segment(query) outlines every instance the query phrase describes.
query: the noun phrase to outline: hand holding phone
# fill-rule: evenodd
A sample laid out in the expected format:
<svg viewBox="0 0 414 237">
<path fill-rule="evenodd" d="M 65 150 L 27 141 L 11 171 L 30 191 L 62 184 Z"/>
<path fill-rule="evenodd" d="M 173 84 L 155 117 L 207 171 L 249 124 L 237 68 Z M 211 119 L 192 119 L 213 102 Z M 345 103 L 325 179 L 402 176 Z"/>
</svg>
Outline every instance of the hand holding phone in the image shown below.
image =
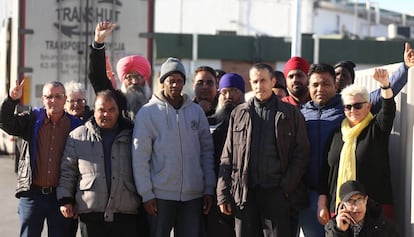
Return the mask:
<svg viewBox="0 0 414 237">
<path fill-rule="evenodd" d="M 350 213 L 347 209 L 344 203 L 340 203 L 340 204 L 338 207 L 337 215 L 336 218 L 336 222 L 338 229 L 340 229 L 342 231 L 346 231 L 349 227 L 351 223 L 355 224 L 356 223 L 354 219 L 352 217 Z"/>
</svg>

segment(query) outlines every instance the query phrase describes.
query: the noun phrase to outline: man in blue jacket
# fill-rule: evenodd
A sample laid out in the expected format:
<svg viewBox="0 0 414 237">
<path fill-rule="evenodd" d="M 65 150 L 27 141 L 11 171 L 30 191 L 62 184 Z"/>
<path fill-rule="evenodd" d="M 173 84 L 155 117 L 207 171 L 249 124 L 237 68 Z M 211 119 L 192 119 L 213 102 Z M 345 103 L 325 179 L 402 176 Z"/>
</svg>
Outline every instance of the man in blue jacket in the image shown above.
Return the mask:
<svg viewBox="0 0 414 237">
<path fill-rule="evenodd" d="M 40 237 L 43 227 L 44 220 L 47 219 L 48 227 L 48 236 L 54 237 L 68 236 L 70 219 L 66 219 L 60 214 L 59 207 L 56 196 L 56 188 L 58 184 L 60 172 L 60 164 L 67 137 L 70 131 L 81 124 L 80 120 L 64 112 L 64 105 L 66 100 L 65 89 L 63 85 L 59 82 L 50 82 L 45 84 L 42 91 L 42 100 L 44 108 L 31 110 L 30 112 L 22 114 L 14 114 L 15 108 L 22 96 L 24 80 L 20 83 L 16 80 L 16 85 L 11 88 L 8 96 L 1 105 L 1 116 L 0 121 L 4 130 L 11 135 L 18 136 L 23 140 L 21 156 L 19 157 L 18 180 L 16 196 L 20 199 L 18 209 L 21 227 L 20 232 L 20 236 Z"/>
</svg>

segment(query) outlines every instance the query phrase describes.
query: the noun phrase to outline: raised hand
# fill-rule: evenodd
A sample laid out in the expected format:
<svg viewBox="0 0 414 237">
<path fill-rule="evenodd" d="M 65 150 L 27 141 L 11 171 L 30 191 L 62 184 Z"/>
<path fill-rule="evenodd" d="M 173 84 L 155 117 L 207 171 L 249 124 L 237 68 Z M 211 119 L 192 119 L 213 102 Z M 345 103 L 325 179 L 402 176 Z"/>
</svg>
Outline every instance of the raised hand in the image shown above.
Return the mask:
<svg viewBox="0 0 414 237">
<path fill-rule="evenodd" d="M 404 59 L 405 65 L 409 68 L 414 66 L 414 50 L 411 48 L 410 43 L 406 42 L 405 45 L 404 55 Z"/>
<path fill-rule="evenodd" d="M 23 79 L 20 83 L 19 80 L 16 80 L 15 86 L 14 87 L 10 87 L 9 94 L 10 98 L 14 100 L 20 99 L 22 97 L 23 91 L 23 87 L 24 81 Z"/>
<path fill-rule="evenodd" d="M 388 87 L 390 84 L 389 80 L 388 71 L 385 69 L 380 68 L 376 68 L 374 72 L 373 78 L 380 83 L 381 87 Z"/>
<path fill-rule="evenodd" d="M 114 29 L 115 29 L 116 25 L 115 23 L 104 21 L 106 22 L 99 22 L 96 27 L 95 30 L 95 36 L 94 38 L 95 42 L 100 43 L 104 43 L 106 37 L 111 34 Z"/>
</svg>

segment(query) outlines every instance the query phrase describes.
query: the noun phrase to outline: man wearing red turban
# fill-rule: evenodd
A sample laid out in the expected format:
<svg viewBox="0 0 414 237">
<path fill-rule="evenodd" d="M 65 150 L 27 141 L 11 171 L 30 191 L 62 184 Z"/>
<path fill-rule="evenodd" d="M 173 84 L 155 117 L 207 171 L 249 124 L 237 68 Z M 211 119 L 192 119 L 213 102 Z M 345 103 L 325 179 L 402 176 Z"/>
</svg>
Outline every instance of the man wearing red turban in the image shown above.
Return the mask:
<svg viewBox="0 0 414 237">
<path fill-rule="evenodd" d="M 284 68 L 284 74 L 286 79 L 286 83 L 289 94 L 289 96 L 282 98 L 282 101 L 289 103 L 299 108 L 303 105 L 310 100 L 308 89 L 308 78 L 307 74 L 310 66 L 308 62 L 304 59 L 300 57 L 295 56 L 288 60 Z"/>
</svg>

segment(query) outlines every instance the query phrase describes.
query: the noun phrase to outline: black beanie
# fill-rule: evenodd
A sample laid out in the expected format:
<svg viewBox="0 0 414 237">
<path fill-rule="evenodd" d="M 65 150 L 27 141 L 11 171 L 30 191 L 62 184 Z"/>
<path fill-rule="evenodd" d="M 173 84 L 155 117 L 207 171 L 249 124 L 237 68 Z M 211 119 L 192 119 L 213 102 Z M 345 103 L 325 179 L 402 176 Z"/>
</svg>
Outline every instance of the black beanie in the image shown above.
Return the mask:
<svg viewBox="0 0 414 237">
<path fill-rule="evenodd" d="M 336 69 L 338 67 L 343 67 L 347 69 L 350 73 L 352 77 L 352 83 L 354 82 L 355 78 L 355 73 L 354 69 L 356 65 L 351 61 L 347 60 L 343 60 L 345 61 L 341 61 L 337 63 L 334 67 Z"/>
</svg>

